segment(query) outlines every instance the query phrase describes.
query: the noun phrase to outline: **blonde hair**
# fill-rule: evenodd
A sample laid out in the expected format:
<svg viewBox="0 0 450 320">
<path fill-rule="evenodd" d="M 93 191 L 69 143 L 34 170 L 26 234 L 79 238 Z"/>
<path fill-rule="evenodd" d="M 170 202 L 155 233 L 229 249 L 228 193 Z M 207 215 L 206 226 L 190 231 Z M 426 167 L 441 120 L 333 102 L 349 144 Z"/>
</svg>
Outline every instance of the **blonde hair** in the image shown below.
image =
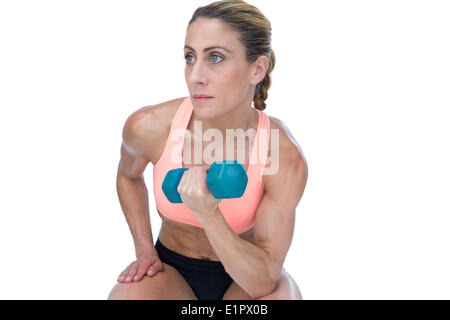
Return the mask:
<svg viewBox="0 0 450 320">
<path fill-rule="evenodd" d="M 199 7 L 194 13 L 188 25 L 188 28 L 198 17 L 213 18 L 219 19 L 228 25 L 239 34 L 239 39 L 245 47 L 246 53 L 246 61 L 250 64 L 256 61 L 262 54 L 269 58 L 270 63 L 264 79 L 256 85 L 255 94 L 253 100 L 255 108 L 263 111 L 266 107 L 265 101 L 268 96 L 268 90 L 271 85 L 271 79 L 270 75 L 275 66 L 276 57 L 274 52 L 271 47 L 271 23 L 257 8 L 241 0 L 220 0 L 212 3 L 206 6 Z"/>
</svg>

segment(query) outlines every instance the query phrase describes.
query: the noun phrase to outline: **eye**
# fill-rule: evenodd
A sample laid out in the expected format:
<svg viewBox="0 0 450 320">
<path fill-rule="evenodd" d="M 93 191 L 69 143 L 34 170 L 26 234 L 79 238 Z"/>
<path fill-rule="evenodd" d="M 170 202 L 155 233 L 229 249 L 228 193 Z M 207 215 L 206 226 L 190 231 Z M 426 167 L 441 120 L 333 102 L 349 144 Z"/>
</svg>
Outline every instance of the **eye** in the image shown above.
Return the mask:
<svg viewBox="0 0 450 320">
<path fill-rule="evenodd" d="M 211 57 L 218 57 L 220 59 L 223 59 L 221 60 L 219 62 L 223 60 L 224 59 L 223 58 L 217 55 L 213 55 L 215 54 L 211 55 Z"/>
<path fill-rule="evenodd" d="M 212 64 L 216 64 L 220 63 L 220 61 L 224 60 L 223 59 L 222 57 L 218 55 L 213 54 L 209 57 L 216 57 L 220 59 L 222 59 L 218 62 Z M 185 60 L 188 60 L 187 59 L 192 57 L 192 55 L 190 54 L 188 54 L 184 56 Z M 189 63 L 186 61 L 188 66 L 189 65 L 192 63 Z"/>
<path fill-rule="evenodd" d="M 187 55 L 184 57 L 186 61 L 189 57 L 192 57 L 192 55 Z M 188 65 L 191 63 L 187 63 Z"/>
</svg>

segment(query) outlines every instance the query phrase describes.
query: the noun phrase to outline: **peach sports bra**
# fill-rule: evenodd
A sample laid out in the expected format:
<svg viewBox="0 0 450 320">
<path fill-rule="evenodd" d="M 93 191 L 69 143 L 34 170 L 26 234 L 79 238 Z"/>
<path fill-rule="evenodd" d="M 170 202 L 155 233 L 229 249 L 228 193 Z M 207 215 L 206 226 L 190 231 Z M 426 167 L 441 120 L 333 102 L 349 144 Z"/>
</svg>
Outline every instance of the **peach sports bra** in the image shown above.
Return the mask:
<svg viewBox="0 0 450 320">
<path fill-rule="evenodd" d="M 235 234 L 241 234 L 249 230 L 254 226 L 255 220 L 256 212 L 264 194 L 262 183 L 263 173 L 267 158 L 270 135 L 270 121 L 267 115 L 262 111 L 256 109 L 258 113 L 258 125 L 252 148 L 250 162 L 247 171 L 248 181 L 246 189 L 242 197 L 231 199 L 222 199 L 219 204 L 219 208 L 222 213 L 224 218 Z M 158 161 L 153 167 L 153 188 L 157 208 L 161 214 L 170 219 L 178 222 L 203 228 L 193 212 L 183 203 L 175 204 L 168 201 L 162 189 L 162 184 L 167 172 L 173 169 L 182 168 L 182 150 L 185 137 L 185 133 L 193 112 L 192 102 L 189 95 L 182 103 L 178 109 L 173 119 L 170 131 L 163 153 Z M 180 129 L 184 133 L 180 134 Z"/>
</svg>

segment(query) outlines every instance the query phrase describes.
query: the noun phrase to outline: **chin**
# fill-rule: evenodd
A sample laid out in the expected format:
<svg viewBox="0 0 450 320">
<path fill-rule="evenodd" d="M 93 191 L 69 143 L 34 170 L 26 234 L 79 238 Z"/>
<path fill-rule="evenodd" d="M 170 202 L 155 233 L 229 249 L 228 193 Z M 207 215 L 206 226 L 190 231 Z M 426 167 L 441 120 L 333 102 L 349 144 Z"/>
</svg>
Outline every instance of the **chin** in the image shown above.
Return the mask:
<svg viewBox="0 0 450 320">
<path fill-rule="evenodd" d="M 217 117 L 217 113 L 214 109 L 210 107 L 208 108 L 203 106 L 197 107 L 194 106 L 193 108 L 196 115 L 198 119 L 202 120 L 206 120 L 215 118 Z"/>
<path fill-rule="evenodd" d="M 217 116 L 216 114 L 201 112 L 197 112 L 196 110 L 196 115 L 199 121 L 200 120 L 208 120 L 216 118 Z"/>
</svg>

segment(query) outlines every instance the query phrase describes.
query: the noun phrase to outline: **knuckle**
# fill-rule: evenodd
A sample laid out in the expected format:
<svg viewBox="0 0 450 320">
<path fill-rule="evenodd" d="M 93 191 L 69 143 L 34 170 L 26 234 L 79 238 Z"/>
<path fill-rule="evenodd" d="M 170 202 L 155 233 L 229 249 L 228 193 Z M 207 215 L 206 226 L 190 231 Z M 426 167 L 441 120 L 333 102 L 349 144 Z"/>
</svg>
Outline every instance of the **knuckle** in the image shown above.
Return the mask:
<svg viewBox="0 0 450 320">
<path fill-rule="evenodd" d="M 146 258 L 141 265 L 140 268 L 144 269 L 151 265 L 153 262 L 154 261 L 150 258 Z"/>
<path fill-rule="evenodd" d="M 131 270 L 130 268 L 129 274 L 133 274 L 136 273 L 137 268 L 132 268 Z"/>
<path fill-rule="evenodd" d="M 141 275 L 144 274 L 145 274 L 145 273 L 148 268 L 148 266 L 146 265 L 142 265 L 137 272 L 137 274 Z"/>
<path fill-rule="evenodd" d="M 155 268 L 159 270 L 163 270 L 163 265 L 161 261 L 159 259 L 155 264 Z"/>
</svg>

